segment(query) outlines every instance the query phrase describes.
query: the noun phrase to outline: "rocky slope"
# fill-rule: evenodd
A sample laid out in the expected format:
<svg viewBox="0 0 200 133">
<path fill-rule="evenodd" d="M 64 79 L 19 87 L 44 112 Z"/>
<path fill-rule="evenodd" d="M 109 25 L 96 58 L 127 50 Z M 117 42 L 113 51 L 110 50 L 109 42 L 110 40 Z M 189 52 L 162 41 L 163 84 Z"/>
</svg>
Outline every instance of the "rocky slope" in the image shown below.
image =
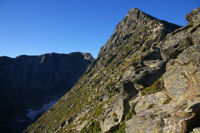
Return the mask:
<svg viewBox="0 0 200 133">
<path fill-rule="evenodd" d="M 21 132 L 40 115 L 51 106 L 72 87 L 79 78 L 84 72 L 88 66 L 94 59 L 90 54 L 79 53 L 63 54 L 57 54 L 53 53 L 39 56 L 27 56 L 23 55 L 16 58 L 0 57 L 0 101 L 1 105 L 0 114 L 0 133 L 7 133 L 11 132 L 14 133 Z"/>
<path fill-rule="evenodd" d="M 89 133 L 102 132 L 132 133 L 173 132 L 185 133 L 190 132 L 198 132 L 200 125 L 200 43 L 200 8 L 197 8 L 187 15 L 188 24 L 182 27 L 163 21 L 157 19 L 137 9 L 131 9 L 121 22 L 117 26 L 114 33 L 105 45 L 101 49 L 98 57 L 89 67 L 87 71 L 69 92 L 41 117 L 24 132 L 35 132 L 39 133 L 50 132 L 55 132 L 59 133 L 68 132 L 70 133 L 75 132 Z"/>
</svg>

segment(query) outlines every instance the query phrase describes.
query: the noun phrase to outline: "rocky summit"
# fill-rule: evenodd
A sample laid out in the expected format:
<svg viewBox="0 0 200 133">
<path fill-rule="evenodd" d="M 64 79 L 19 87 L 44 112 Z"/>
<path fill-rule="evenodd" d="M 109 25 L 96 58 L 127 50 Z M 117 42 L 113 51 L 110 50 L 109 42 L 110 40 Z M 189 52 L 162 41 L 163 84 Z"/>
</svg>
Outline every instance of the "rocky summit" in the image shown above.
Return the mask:
<svg viewBox="0 0 200 133">
<path fill-rule="evenodd" d="M 130 10 L 121 22 L 117 26 L 114 33 L 105 45 L 101 49 L 97 58 L 88 68 L 86 72 L 69 92 L 65 95 L 52 107 L 47 111 L 33 124 L 23 132 L 28 133 L 74 133 L 78 132 L 83 133 L 95 133 L 99 132 L 106 133 L 186 133 L 190 132 L 195 133 L 200 132 L 200 37 L 200 8 L 195 9 L 189 13 L 186 17 L 188 24 L 183 27 L 160 20 L 134 8 Z"/>
<path fill-rule="evenodd" d="M 19 133 L 26 129 L 28 125 L 35 121 L 35 120 L 58 100 L 72 87 L 87 68 L 90 63 L 95 59 L 89 54 L 81 53 L 77 53 L 63 54 L 54 54 L 56 53 L 42 55 L 38 56 L 27 56 L 23 55 L 15 58 L 4 57 L 0 57 L 0 101 L 1 105 L 0 114 L 0 133 Z"/>
</svg>

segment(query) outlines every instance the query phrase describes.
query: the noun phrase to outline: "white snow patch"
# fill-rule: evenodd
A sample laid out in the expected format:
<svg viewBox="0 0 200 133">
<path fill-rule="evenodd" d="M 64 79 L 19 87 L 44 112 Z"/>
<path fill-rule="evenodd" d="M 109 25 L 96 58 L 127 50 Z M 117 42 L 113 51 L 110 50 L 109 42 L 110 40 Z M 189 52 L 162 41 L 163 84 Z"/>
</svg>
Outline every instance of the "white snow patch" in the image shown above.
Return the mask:
<svg viewBox="0 0 200 133">
<path fill-rule="evenodd" d="M 31 119 L 32 120 L 34 120 L 37 116 L 38 115 L 43 112 L 45 111 L 52 106 L 54 105 L 52 104 L 54 104 L 59 100 L 54 100 L 52 101 L 47 104 L 45 103 L 42 107 L 41 109 L 37 110 L 28 109 L 27 117 Z"/>
<path fill-rule="evenodd" d="M 25 121 L 27 120 L 23 119 L 18 121 L 20 123 L 26 122 Z"/>
</svg>

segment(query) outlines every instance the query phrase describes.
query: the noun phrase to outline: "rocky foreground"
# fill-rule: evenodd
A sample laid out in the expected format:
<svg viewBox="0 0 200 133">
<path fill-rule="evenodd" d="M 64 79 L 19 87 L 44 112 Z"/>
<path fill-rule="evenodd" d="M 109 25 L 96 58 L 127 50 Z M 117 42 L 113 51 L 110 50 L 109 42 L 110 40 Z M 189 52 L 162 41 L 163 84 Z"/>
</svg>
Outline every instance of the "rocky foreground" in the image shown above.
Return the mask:
<svg viewBox="0 0 200 133">
<path fill-rule="evenodd" d="M 115 132 L 120 133 L 160 133 L 164 132 L 169 133 L 186 133 L 191 132 L 195 133 L 200 132 L 200 7 L 190 12 L 186 17 L 188 24 L 182 27 L 163 21 L 157 19 L 149 15 L 144 13 L 138 9 L 131 9 L 121 22 L 117 26 L 114 33 L 105 45 L 101 49 L 98 57 L 89 67 L 87 71 L 69 92 L 64 96 L 60 100 L 24 132 L 35 133 L 53 132 L 62 133 L 67 132 L 71 133 L 76 132 L 88 133 L 105 132 L 111 133 Z"/>
<path fill-rule="evenodd" d="M 27 126 L 33 122 L 43 113 L 65 94 L 77 81 L 87 68 L 90 63 L 95 59 L 89 54 L 81 53 L 61 54 L 57 54 L 53 53 L 39 56 L 27 56 L 23 55 L 16 58 L 0 57 L 0 101 L 1 105 L 0 114 L 0 133 L 21 133 Z"/>
</svg>

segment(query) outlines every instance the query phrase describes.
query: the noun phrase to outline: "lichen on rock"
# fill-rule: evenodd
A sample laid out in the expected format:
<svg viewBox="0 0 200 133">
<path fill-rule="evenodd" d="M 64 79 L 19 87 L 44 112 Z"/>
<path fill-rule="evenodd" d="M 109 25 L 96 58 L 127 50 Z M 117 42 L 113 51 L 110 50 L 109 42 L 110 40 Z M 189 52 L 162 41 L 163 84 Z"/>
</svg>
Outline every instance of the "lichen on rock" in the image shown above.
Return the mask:
<svg viewBox="0 0 200 133">
<path fill-rule="evenodd" d="M 186 17 L 189 21 L 188 25 L 182 27 L 163 21 L 157 19 L 137 9 L 131 9 L 121 22 L 117 26 L 114 33 L 105 45 L 100 50 L 98 57 L 79 81 L 54 107 L 54 109 L 50 114 L 45 114 L 25 131 L 29 132 L 34 131 L 38 132 L 43 131 L 51 132 L 55 125 L 50 121 L 56 121 L 56 124 L 76 114 L 78 117 L 71 123 L 57 132 L 77 132 L 82 130 L 87 131 L 99 128 L 98 132 L 118 132 L 120 131 L 129 133 L 170 132 L 178 132 L 182 133 L 194 131 L 197 131 L 197 127 L 200 127 L 199 120 L 199 102 L 200 104 L 199 93 L 200 67 L 199 63 L 200 59 L 199 22 L 199 8 L 191 12 Z M 43 128 L 37 124 L 43 124 Z"/>
</svg>

